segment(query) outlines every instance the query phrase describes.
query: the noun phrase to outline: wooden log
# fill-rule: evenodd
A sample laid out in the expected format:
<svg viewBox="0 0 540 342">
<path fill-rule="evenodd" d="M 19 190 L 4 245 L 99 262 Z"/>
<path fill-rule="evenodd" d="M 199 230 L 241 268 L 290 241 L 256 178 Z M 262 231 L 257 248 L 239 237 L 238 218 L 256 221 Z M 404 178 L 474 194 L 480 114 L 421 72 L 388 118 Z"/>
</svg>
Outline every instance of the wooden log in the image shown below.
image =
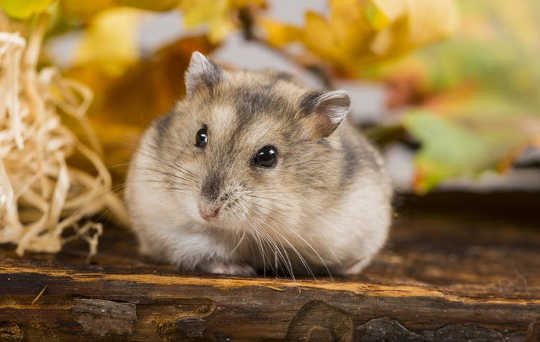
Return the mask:
<svg viewBox="0 0 540 342">
<path fill-rule="evenodd" d="M 137 341 L 328 341 L 540 341 L 540 233 L 537 222 L 529 221 L 516 225 L 491 215 L 462 217 L 432 212 L 406 215 L 397 220 L 388 245 L 366 272 L 354 279 L 338 278 L 298 279 L 216 277 L 191 274 L 178 274 L 171 266 L 155 264 L 136 256 L 134 237 L 123 229 L 107 229 L 97 258 L 90 264 L 85 264 L 85 245 L 75 243 L 58 255 L 32 254 L 19 259 L 9 246 L 0 249 L 0 341 L 107 341 L 114 340 Z"/>
</svg>

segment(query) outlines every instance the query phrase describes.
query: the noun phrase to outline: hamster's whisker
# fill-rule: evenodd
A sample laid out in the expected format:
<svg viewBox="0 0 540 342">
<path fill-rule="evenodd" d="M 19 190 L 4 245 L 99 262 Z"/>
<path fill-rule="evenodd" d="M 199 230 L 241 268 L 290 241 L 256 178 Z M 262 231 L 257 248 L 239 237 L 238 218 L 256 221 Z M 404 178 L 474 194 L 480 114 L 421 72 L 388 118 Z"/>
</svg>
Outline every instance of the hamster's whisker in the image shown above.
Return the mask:
<svg viewBox="0 0 540 342">
<path fill-rule="evenodd" d="M 181 174 L 175 174 L 164 170 L 153 168 L 144 167 L 144 168 L 139 167 L 139 168 L 136 169 L 142 171 L 147 171 L 151 172 L 165 176 L 171 177 L 172 178 L 176 178 L 184 180 L 190 180 L 190 179 Z"/>
<path fill-rule="evenodd" d="M 152 179 L 141 179 L 132 183 L 148 183 L 164 185 L 166 189 L 184 189 L 173 185 L 183 185 L 187 186 L 184 188 L 186 188 L 191 184 L 189 183 L 184 183 L 176 182 L 172 183 L 169 181 L 160 180 Z"/>
<path fill-rule="evenodd" d="M 178 180 L 191 183 L 195 183 L 197 182 L 193 180 L 185 177 L 181 175 L 171 173 L 161 170 L 146 168 L 142 168 L 141 171 L 148 171 L 166 177 L 172 178 L 176 180 L 178 183 Z"/>
<path fill-rule="evenodd" d="M 328 274 L 330 279 L 333 279 L 333 276 L 327 264 L 327 263 L 317 250 L 310 243 L 294 230 L 285 228 L 288 232 L 294 234 L 294 236 L 305 244 L 315 255 L 318 258 Z"/>
<path fill-rule="evenodd" d="M 261 224 L 264 224 L 274 232 L 278 234 L 281 240 L 283 240 L 293 251 L 297 256 L 300 261 L 303 265 L 307 272 L 315 279 L 316 279 L 315 275 L 312 270 L 311 268 L 305 259 L 294 245 L 286 238 L 286 236 L 279 232 L 279 227 L 282 227 L 281 226 L 280 222 L 276 222 L 274 218 L 270 217 L 266 218 L 272 221 L 272 226 L 270 223 L 266 222 L 261 222 Z"/>
<path fill-rule="evenodd" d="M 266 257 L 265 259 L 266 252 L 264 249 L 262 240 L 258 233 L 256 229 L 253 229 L 253 230 L 249 232 L 255 239 L 257 246 L 262 257 L 263 263 L 263 274 L 266 275 Z"/>
<path fill-rule="evenodd" d="M 241 236 L 234 248 L 233 248 L 230 253 L 232 254 L 230 255 L 234 254 L 234 253 L 238 248 L 243 241 L 245 237 L 245 231 L 243 231 Z"/>
<path fill-rule="evenodd" d="M 278 196 L 284 195 L 288 195 L 288 193 L 287 192 L 272 190 L 268 191 L 264 189 L 260 189 L 262 190 L 252 191 L 251 191 L 245 194 L 250 195 L 254 195 L 259 197 L 259 198 L 275 200 L 277 199 L 275 198 L 262 197 L 261 195 L 280 195 Z M 292 188 L 288 189 L 293 191 L 300 190 L 304 190 L 304 188 L 297 187 L 299 188 Z"/>
<path fill-rule="evenodd" d="M 187 180 L 189 180 L 195 182 L 197 179 L 191 172 L 186 169 L 182 169 L 175 167 L 171 166 L 170 168 L 169 166 L 169 170 L 175 171 L 178 173 L 174 173 L 177 177 L 181 177 Z"/>
<path fill-rule="evenodd" d="M 130 183 L 149 183 L 161 185 L 163 186 L 159 188 L 164 190 L 177 192 L 182 193 L 186 193 L 191 192 L 194 190 L 189 186 L 192 184 L 181 184 L 178 182 L 172 183 L 177 185 L 179 185 L 177 184 L 184 185 L 184 187 L 180 187 L 172 185 L 170 182 L 158 180 L 153 179 L 155 180 L 147 179 L 149 180 L 141 180 L 134 182 L 133 181 Z"/>
<path fill-rule="evenodd" d="M 280 239 L 274 239 L 269 232 L 273 232 L 274 230 L 267 231 L 266 227 L 267 228 L 273 228 L 262 222 L 258 221 L 254 221 L 255 225 L 262 231 L 267 238 L 269 243 L 274 247 L 274 255 L 276 251 L 281 258 L 285 267 L 288 271 L 294 281 L 295 280 L 294 271 L 291 260 L 287 252 Z M 258 212 L 260 213 L 260 209 Z M 257 210 L 256 208 L 253 209 Z"/>
<path fill-rule="evenodd" d="M 273 239 L 273 240 L 276 244 L 278 246 L 278 250 L 280 250 L 284 253 L 281 254 L 284 255 L 284 260 L 283 260 L 293 280 L 296 280 L 294 274 L 294 268 L 286 248 L 284 246 L 281 240 L 277 239 Z M 267 233 L 269 236 L 268 232 Z"/>
<path fill-rule="evenodd" d="M 268 242 L 266 237 L 265 236 L 257 227 L 250 224 L 250 228 L 249 233 L 254 237 L 263 262 L 263 274 L 266 275 L 266 260 L 267 252 L 264 245 L 267 244 L 270 248 L 270 250 L 275 252 L 272 247 L 271 243 Z M 277 273 L 277 269 L 272 266 L 272 264 L 270 264 L 273 271 Z"/>
<path fill-rule="evenodd" d="M 306 260 L 294 245 L 286 238 L 284 234 L 281 234 L 276 228 L 275 232 L 279 234 L 282 239 L 286 242 L 298 257 L 298 258 L 308 273 L 309 274 L 310 274 L 313 279 L 317 279 L 309 264 Z"/>
<path fill-rule="evenodd" d="M 172 190 L 179 193 L 185 192 L 189 192 L 189 190 L 182 188 L 173 187 L 169 187 L 168 190 Z"/>
<path fill-rule="evenodd" d="M 301 254 L 287 238 L 277 230 L 280 228 L 272 230 L 278 234 L 283 241 L 289 246 L 298 257 L 301 262 L 306 270 L 313 278 L 314 279 L 316 279 L 315 275 L 305 259 Z M 277 224 L 276 226 L 272 226 L 273 228 L 277 227 Z"/>
<path fill-rule="evenodd" d="M 182 166 L 179 162 L 175 161 L 174 160 L 173 165 L 175 169 L 180 171 L 186 174 L 195 178 L 196 176 L 196 174 L 192 171 Z"/>
<path fill-rule="evenodd" d="M 263 263 L 263 273 L 265 277 L 266 275 L 266 250 L 264 249 L 264 245 L 261 236 L 260 236 L 257 228 L 253 226 L 253 229 L 249 231 L 249 232 L 255 240 L 258 248 L 261 254 L 262 259 Z M 248 210 L 247 212 L 247 208 L 240 200 L 239 205 L 240 209 L 244 211 L 243 212 L 244 216 L 247 216 Z M 276 269 L 274 271 L 277 273 Z"/>
<path fill-rule="evenodd" d="M 248 197 L 259 199 L 271 201 L 277 200 L 275 198 L 265 197 L 258 195 L 250 194 L 246 194 L 247 198 Z"/>
<path fill-rule="evenodd" d="M 292 229 L 288 229 L 288 231 L 292 233 L 305 244 L 308 248 L 312 250 L 321 262 L 323 266 L 327 272 L 329 276 L 329 278 L 333 280 L 333 277 L 331 272 L 327 264 L 322 257 L 313 246 L 296 232 Z"/>
<path fill-rule="evenodd" d="M 275 258 L 277 257 L 280 261 L 285 267 L 291 276 L 292 279 L 295 280 L 293 269 L 289 258 L 289 264 L 288 264 L 284 254 L 282 252 L 277 243 L 265 230 L 265 228 L 255 222 L 249 225 L 256 231 L 261 234 L 262 240 L 266 242 L 270 246 Z M 278 270 L 277 264 L 275 268 L 276 274 Z"/>
<path fill-rule="evenodd" d="M 329 276 L 329 278 L 333 279 L 333 276 L 327 264 L 318 251 L 306 240 L 296 232 L 294 230 L 285 228 L 287 232 L 294 234 L 294 236 L 304 243 L 315 255 L 321 262 L 321 263 L 327 272 Z M 273 218 L 268 216 L 268 219 L 273 221 L 275 224 L 270 227 L 275 228 L 283 226 Z M 268 210 L 272 210 L 257 202 L 256 205 L 262 208 Z M 278 216 L 283 215 L 275 210 L 273 214 Z M 310 269 L 305 269 L 315 277 L 311 269 L 308 267 Z M 305 259 L 299 255 L 300 260 Z M 260 214 L 264 214 L 259 211 Z"/>
<path fill-rule="evenodd" d="M 267 240 L 274 248 L 274 253 L 275 257 L 277 252 L 278 259 L 281 259 L 281 262 L 290 275 L 293 280 L 296 280 L 294 273 L 293 267 L 287 252 L 286 251 L 281 243 L 272 238 L 270 234 L 264 229 L 261 229 L 261 230 L 267 238 Z M 276 264 L 276 272 L 278 268 Z"/>
<path fill-rule="evenodd" d="M 149 158 L 153 160 L 157 163 L 165 166 L 172 170 L 181 172 L 181 173 L 194 179 L 196 179 L 196 175 L 191 171 L 181 166 L 178 162 L 174 161 L 169 161 L 162 158 L 159 158 L 155 153 L 149 153 L 151 152 L 145 150 L 141 150 L 141 155 L 142 155 Z M 156 171 L 157 173 L 157 170 L 153 170 Z"/>
<path fill-rule="evenodd" d="M 171 169 L 175 171 L 177 171 L 188 177 L 192 178 L 196 178 L 196 175 L 190 170 L 182 166 L 178 163 L 177 162 L 173 162 L 173 164 L 170 164 L 167 166 Z"/>
</svg>

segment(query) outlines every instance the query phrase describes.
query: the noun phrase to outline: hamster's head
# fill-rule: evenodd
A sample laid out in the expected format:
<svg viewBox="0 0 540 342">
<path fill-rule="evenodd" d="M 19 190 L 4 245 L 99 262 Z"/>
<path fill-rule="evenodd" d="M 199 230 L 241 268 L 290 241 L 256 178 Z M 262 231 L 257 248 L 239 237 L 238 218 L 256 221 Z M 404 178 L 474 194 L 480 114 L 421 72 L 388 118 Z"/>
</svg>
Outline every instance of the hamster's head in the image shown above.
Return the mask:
<svg viewBox="0 0 540 342">
<path fill-rule="evenodd" d="M 287 74 L 267 72 L 229 71 L 223 69 L 196 51 L 185 74 L 187 98 L 177 104 L 172 113 L 156 121 L 156 135 L 155 144 L 161 159 L 160 167 L 167 168 L 166 175 L 170 190 L 189 216 L 194 220 L 209 227 L 256 233 L 266 226 L 286 225 L 301 219 L 304 204 L 322 203 L 336 194 L 335 188 L 340 178 L 339 166 L 340 157 L 332 142 L 334 133 L 349 111 L 350 101 L 346 91 L 312 91 L 296 83 Z"/>
</svg>

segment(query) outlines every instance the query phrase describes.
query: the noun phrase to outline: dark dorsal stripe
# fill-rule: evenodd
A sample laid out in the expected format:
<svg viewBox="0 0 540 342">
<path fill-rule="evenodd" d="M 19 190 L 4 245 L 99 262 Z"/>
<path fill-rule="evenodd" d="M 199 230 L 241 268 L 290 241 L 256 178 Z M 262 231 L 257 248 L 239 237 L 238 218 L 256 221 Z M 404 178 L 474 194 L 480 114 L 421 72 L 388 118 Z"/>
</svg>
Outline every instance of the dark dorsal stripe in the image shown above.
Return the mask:
<svg viewBox="0 0 540 342">
<path fill-rule="evenodd" d="M 284 115 L 291 115 L 291 106 L 287 99 L 280 95 L 273 93 L 270 84 L 260 85 L 238 87 L 232 90 L 231 98 L 236 100 L 235 106 L 239 129 L 246 126 L 261 115 L 268 113 L 281 113 Z"/>
<path fill-rule="evenodd" d="M 355 151 L 355 147 L 351 140 L 343 135 L 341 137 L 341 141 L 343 152 L 343 159 L 341 177 L 341 181 L 340 183 L 342 187 L 345 187 L 346 185 L 351 183 L 351 179 L 355 176 L 359 169 L 360 165 L 357 152 Z"/>
</svg>

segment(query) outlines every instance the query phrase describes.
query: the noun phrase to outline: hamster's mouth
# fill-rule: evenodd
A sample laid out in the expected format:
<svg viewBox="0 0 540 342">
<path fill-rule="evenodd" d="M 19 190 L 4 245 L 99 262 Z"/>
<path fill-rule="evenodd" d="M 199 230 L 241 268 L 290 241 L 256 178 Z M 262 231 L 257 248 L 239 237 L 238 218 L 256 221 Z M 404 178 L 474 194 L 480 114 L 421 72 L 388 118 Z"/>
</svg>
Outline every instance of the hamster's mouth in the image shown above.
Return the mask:
<svg viewBox="0 0 540 342">
<path fill-rule="evenodd" d="M 242 229 L 247 225 L 249 225 L 250 216 L 250 212 L 247 210 L 243 212 L 235 211 L 235 202 L 229 198 L 220 198 L 216 201 L 211 201 L 202 197 L 196 202 L 195 212 L 191 212 L 195 220 L 206 227 L 228 231 L 237 231 Z"/>
</svg>

